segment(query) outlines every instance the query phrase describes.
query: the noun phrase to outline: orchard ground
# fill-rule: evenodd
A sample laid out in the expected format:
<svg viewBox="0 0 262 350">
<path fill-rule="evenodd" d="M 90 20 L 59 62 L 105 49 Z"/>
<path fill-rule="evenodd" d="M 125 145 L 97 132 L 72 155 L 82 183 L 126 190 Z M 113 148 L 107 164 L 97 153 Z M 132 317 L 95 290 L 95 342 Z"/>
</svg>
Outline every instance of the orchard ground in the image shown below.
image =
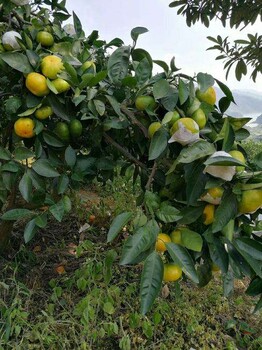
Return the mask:
<svg viewBox="0 0 262 350">
<path fill-rule="evenodd" d="M 97 184 L 90 189 L 83 188 L 74 194 L 74 212 L 60 223 L 54 220 L 25 247 L 22 240 L 24 223 L 20 221 L 13 231 L 13 247 L 0 262 L 2 273 L 0 287 L 2 298 L 0 305 L 1 316 L 0 323 L 0 349 L 116 349 L 128 350 L 135 349 L 212 349 L 261 349 L 262 343 L 260 314 L 251 314 L 256 301 L 244 294 L 247 284 L 246 280 L 236 282 L 234 294 L 228 299 L 223 296 L 220 272 L 214 272 L 211 284 L 204 288 L 199 288 L 185 278 L 179 283 L 163 283 L 161 293 L 147 317 L 139 315 L 139 285 L 141 264 L 131 268 L 118 265 L 123 240 L 128 237 L 128 226 L 124 228 L 118 240 L 111 245 L 106 244 L 106 235 L 111 218 L 123 210 L 135 209 L 135 191 L 130 180 L 117 176 L 113 182 L 109 182 L 105 187 Z"/>
</svg>

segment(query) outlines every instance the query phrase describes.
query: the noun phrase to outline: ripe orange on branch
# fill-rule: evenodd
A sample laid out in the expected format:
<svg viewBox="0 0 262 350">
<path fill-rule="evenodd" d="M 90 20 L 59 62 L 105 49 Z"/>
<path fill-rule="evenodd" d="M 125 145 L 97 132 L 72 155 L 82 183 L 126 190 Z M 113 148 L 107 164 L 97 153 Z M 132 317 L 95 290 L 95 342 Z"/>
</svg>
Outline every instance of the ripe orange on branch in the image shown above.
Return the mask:
<svg viewBox="0 0 262 350">
<path fill-rule="evenodd" d="M 46 77 L 44 75 L 34 72 L 32 72 L 28 74 L 26 78 L 26 86 L 29 91 L 33 94 L 40 97 L 47 95 L 50 91 L 47 85 Z"/>
<path fill-rule="evenodd" d="M 157 239 L 155 247 L 156 251 L 161 252 L 163 252 L 167 250 L 165 243 L 167 243 L 171 242 L 171 240 L 170 236 L 164 233 L 159 233 L 157 237 Z"/>
<path fill-rule="evenodd" d="M 23 138 L 31 138 L 35 135 L 34 128 L 35 124 L 33 120 L 30 118 L 20 118 L 15 122 L 14 127 L 15 134 Z"/>
<path fill-rule="evenodd" d="M 182 270 L 181 267 L 175 264 L 170 263 L 164 265 L 164 270 L 163 281 L 166 282 L 172 282 L 176 281 L 181 278 L 182 274 Z"/>
</svg>

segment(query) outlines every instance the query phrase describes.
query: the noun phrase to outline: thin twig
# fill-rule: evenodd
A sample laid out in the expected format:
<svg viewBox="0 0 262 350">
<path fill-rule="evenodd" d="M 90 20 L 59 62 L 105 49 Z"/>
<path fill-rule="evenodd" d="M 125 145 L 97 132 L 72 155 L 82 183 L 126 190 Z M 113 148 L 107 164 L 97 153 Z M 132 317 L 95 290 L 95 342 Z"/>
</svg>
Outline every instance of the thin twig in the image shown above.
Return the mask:
<svg viewBox="0 0 262 350">
<path fill-rule="evenodd" d="M 154 180 L 154 178 L 157 168 L 157 162 L 155 161 L 150 174 L 146 185 L 145 188 L 146 190 L 150 190 L 151 185 Z"/>
<path fill-rule="evenodd" d="M 121 108 L 122 112 L 127 115 L 130 120 L 131 120 L 133 124 L 138 126 L 141 130 L 146 138 L 148 138 L 148 131 L 146 127 L 135 117 L 134 113 L 129 110 L 125 105 L 122 105 Z"/>
</svg>

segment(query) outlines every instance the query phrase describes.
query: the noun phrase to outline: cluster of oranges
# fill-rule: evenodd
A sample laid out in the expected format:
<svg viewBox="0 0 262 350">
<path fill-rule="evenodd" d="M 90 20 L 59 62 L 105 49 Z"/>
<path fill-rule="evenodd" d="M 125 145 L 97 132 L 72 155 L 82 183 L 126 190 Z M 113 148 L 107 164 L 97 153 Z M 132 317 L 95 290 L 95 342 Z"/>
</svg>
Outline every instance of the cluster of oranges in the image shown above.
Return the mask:
<svg viewBox="0 0 262 350">
<path fill-rule="evenodd" d="M 44 97 L 48 95 L 51 91 L 56 94 L 60 94 L 69 90 L 71 85 L 65 80 L 58 76 L 64 69 L 62 58 L 54 54 L 49 55 L 42 57 L 39 71 L 31 72 L 25 76 L 25 86 L 32 94 L 38 97 L 43 97 L 42 101 L 32 116 L 22 117 L 18 118 L 14 124 L 14 131 L 16 135 L 22 138 L 31 138 L 35 136 L 35 129 L 36 123 L 34 118 L 42 121 L 47 119 L 54 114 L 52 107 L 45 101 Z M 77 119 L 72 119 L 69 124 L 61 121 L 56 124 L 54 131 L 61 140 L 66 142 L 70 140 L 70 137 L 75 138 L 79 137 L 82 133 L 83 128 L 81 122 Z M 2 40 L 4 44 L 4 48 L 9 51 L 19 49 L 19 46 L 16 38 L 21 38 L 20 34 L 14 31 L 10 32 L 7 32 L 3 35 Z M 50 48 L 54 43 L 54 38 L 52 34 L 47 31 L 39 31 L 36 36 L 36 41 L 44 48 Z"/>
</svg>

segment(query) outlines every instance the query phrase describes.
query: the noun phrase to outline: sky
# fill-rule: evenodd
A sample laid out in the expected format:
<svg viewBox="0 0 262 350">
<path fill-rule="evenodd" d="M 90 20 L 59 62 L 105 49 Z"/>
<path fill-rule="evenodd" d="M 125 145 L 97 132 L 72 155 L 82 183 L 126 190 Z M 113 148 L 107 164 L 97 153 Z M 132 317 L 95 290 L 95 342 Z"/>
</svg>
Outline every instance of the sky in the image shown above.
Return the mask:
<svg viewBox="0 0 262 350">
<path fill-rule="evenodd" d="M 176 66 L 179 67 L 184 74 L 192 75 L 199 72 L 209 73 L 229 86 L 230 89 L 245 90 L 252 90 L 262 94 L 262 79 L 261 74 L 255 84 L 249 77 L 249 73 L 238 82 L 235 77 L 234 70 L 231 70 L 228 80 L 225 79 L 225 74 L 222 60 L 214 60 L 220 53 L 216 50 L 205 51 L 213 44 L 205 37 L 210 36 L 215 37 L 220 34 L 223 38 L 227 36 L 232 40 L 242 38 L 246 38 L 246 34 L 258 32 L 261 30 L 261 23 L 257 23 L 242 31 L 223 27 L 220 21 L 211 21 L 209 29 L 200 23 L 187 27 L 185 17 L 176 15 L 176 8 L 169 8 L 170 0 L 86 0 L 67 0 L 67 8 L 71 14 L 73 10 L 81 21 L 86 37 L 94 30 L 98 30 L 100 38 L 104 40 L 109 41 L 116 37 L 122 38 L 126 45 L 132 44 L 132 40 L 130 34 L 132 28 L 140 26 L 145 27 L 150 31 L 139 37 L 137 47 L 143 48 L 149 52 L 153 59 L 163 60 L 169 63 L 172 57 L 175 57 Z"/>
</svg>

